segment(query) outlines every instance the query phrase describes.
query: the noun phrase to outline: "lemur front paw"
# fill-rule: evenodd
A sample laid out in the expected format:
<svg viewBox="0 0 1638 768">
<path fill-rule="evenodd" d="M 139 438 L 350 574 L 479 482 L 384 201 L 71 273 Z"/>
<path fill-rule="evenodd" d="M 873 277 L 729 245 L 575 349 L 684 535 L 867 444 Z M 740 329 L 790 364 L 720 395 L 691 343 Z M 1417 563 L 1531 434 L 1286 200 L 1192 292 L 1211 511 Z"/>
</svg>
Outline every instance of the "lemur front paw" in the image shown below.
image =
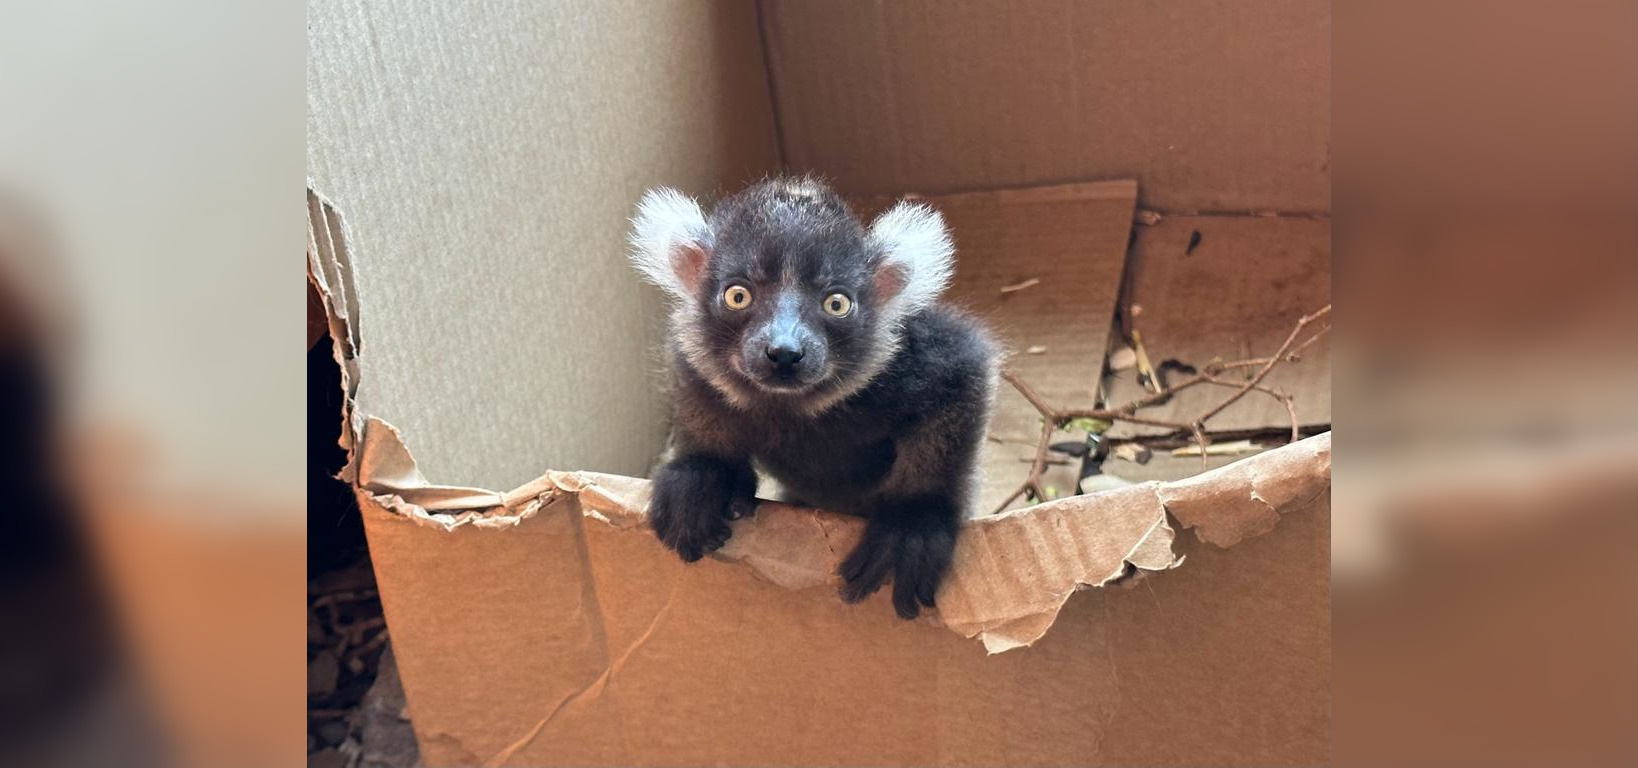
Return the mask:
<svg viewBox="0 0 1638 768">
<path fill-rule="evenodd" d="M 916 619 L 922 606 L 933 607 L 937 590 L 953 558 L 960 520 L 959 513 L 947 499 L 924 498 L 883 506 L 871 519 L 859 544 L 840 566 L 839 573 L 844 582 L 841 591 L 842 598 L 849 603 L 860 601 L 880 588 L 890 574 L 893 579 L 893 601 L 897 614 L 904 619 Z"/>
<path fill-rule="evenodd" d="M 675 552 L 686 562 L 693 562 L 723 546 L 731 536 L 729 521 L 751 516 L 755 508 L 755 476 L 749 466 L 703 456 L 679 458 L 664 465 L 654 474 L 649 512 L 650 524 L 660 541 Z"/>
</svg>

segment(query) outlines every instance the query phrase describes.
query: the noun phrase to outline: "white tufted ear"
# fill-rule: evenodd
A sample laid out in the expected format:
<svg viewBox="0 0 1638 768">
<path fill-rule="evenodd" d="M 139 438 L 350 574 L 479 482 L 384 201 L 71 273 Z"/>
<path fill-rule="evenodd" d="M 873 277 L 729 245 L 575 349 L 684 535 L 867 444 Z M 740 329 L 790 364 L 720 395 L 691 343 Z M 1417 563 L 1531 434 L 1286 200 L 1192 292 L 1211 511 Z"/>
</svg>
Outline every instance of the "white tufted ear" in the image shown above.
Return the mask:
<svg viewBox="0 0 1638 768">
<path fill-rule="evenodd" d="M 679 300 L 687 300 L 695 295 L 704 276 L 710 235 L 702 210 L 694 200 L 671 188 L 657 188 L 647 192 L 639 203 L 630 238 L 632 263 L 646 279 Z"/>
<path fill-rule="evenodd" d="M 870 237 L 884 254 L 877 276 L 877 289 L 891 303 L 906 312 L 917 311 L 933 304 L 949 283 L 954 271 L 954 244 L 940 213 L 926 204 L 901 202 L 877 218 L 871 225 Z"/>
</svg>

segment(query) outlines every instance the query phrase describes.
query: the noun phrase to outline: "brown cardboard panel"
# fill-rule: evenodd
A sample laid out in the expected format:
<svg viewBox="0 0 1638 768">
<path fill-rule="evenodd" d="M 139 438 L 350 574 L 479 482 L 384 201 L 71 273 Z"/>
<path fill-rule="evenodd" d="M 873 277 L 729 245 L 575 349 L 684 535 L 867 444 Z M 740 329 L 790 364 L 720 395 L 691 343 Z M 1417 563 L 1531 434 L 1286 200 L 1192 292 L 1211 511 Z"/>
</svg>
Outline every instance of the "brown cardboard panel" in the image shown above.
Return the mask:
<svg viewBox="0 0 1638 768">
<path fill-rule="evenodd" d="M 1082 588 L 1104 586 L 1133 569 L 1155 571 L 1176 567 L 1168 511 L 1206 540 L 1224 546 L 1270 531 L 1282 514 L 1309 502 L 1329 486 L 1330 437 L 1327 433 L 1178 483 L 1149 483 L 1060 500 L 967 523 L 950 572 L 938 594 L 937 620 L 956 634 L 978 638 L 991 654 L 1034 644 L 1050 629 L 1072 593 Z M 553 472 L 506 494 L 431 484 L 421 477 L 395 429 L 374 418 L 366 420 L 358 474 L 360 489 L 382 510 L 429 528 L 449 532 L 467 529 L 502 530 L 523 524 L 568 499 L 577 499 L 585 516 L 622 530 L 640 529 L 645 525 L 649 483 L 640 479 L 592 473 Z M 862 519 L 778 504 L 762 504 L 754 518 L 734 523 L 734 536 L 714 559 L 747 565 L 755 576 L 789 590 L 837 584 L 836 567 L 858 541 Z"/>
<path fill-rule="evenodd" d="M 1100 590 L 1110 604 L 1111 642 L 1121 686 L 1121 702 L 1103 743 L 1102 762 L 1119 765 L 1320 765 L 1328 763 L 1329 728 L 1330 628 L 1329 578 L 1330 504 L 1328 492 L 1284 516 L 1276 532 L 1243 543 L 1230 550 L 1181 536 L 1177 550 L 1187 559 L 1183 567 L 1163 574 L 1151 574 L 1126 589 Z"/>
<path fill-rule="evenodd" d="M 1186 0 L 1101 2 L 913 1 L 846 6 L 803 0 L 763 0 L 763 18 L 785 159 L 793 169 L 826 174 L 851 194 L 931 193 L 1089 178 L 1136 177 L 1145 207 L 1176 211 L 1276 210 L 1313 212 L 1329 210 L 1329 7 L 1305 0 L 1249 3 Z"/>
<path fill-rule="evenodd" d="M 1119 291 L 1137 186 L 1128 180 L 926 197 L 924 201 L 941 211 L 952 229 L 957 249 L 957 272 L 946 298 L 985 319 L 1009 351 L 1008 364 L 1052 403 L 1092 403 Z M 984 479 L 975 514 L 988 514 L 1024 480 L 1040 428 L 1039 414 L 1010 386 L 998 382 L 997 395 L 983 461 Z M 887 207 L 892 198 L 862 200 L 858 211 L 866 218 Z M 1048 480 L 1066 491 L 1073 488 L 1074 474 L 1066 470 Z"/>
<path fill-rule="evenodd" d="M 502 531 L 469 526 L 433 535 L 360 494 L 360 502 L 386 617 L 419 741 L 429 764 L 475 764 L 501 753 L 527 732 L 526 715 L 567 703 L 580 688 L 594 682 L 608 655 L 596 591 L 588 573 L 573 500 L 562 502 L 563 513 L 537 516 L 531 524 Z M 616 724 L 578 718 L 572 711 L 564 717 L 592 741 L 612 741 Z M 566 762 L 581 762 L 594 756 L 563 752 Z"/>
<path fill-rule="evenodd" d="M 1140 333 L 1149 359 L 1156 365 L 1171 357 L 1198 366 L 1217 358 L 1226 361 L 1272 355 L 1288 336 L 1298 319 L 1330 303 L 1329 220 L 1321 218 L 1198 216 L 1168 216 L 1154 226 L 1138 226 L 1129 272 L 1128 300 L 1135 306 L 1133 326 Z M 1281 363 L 1262 384 L 1295 397 L 1299 420 L 1304 426 L 1330 423 L 1329 338 L 1325 338 L 1306 349 L 1299 363 Z M 1292 420 L 1284 405 L 1264 393 L 1252 392 L 1208 422 L 1208 430 L 1289 429 Z M 1153 418 L 1188 422 L 1234 391 L 1218 386 L 1197 386 L 1179 393 L 1170 402 L 1142 411 Z M 1146 396 L 1134 368 L 1109 374 L 1104 383 L 1108 402 L 1116 406 Z M 1167 429 L 1120 423 L 1109 432 L 1113 436 L 1164 433 Z M 1231 381 L 1243 381 L 1249 372 L 1239 371 L 1221 377 Z M 1311 325 L 1304 337 L 1320 329 Z"/>
<path fill-rule="evenodd" d="M 427 764 L 624 765 L 978 764 L 997 765 L 1312 763 L 1324 757 L 1326 712 L 1326 509 L 1323 496 L 1274 533 L 1245 546 L 1246 559 L 1205 545 L 1189 545 L 1190 577 L 1175 584 L 1155 575 L 1126 589 L 1082 591 L 1068 600 L 1052 633 L 1031 648 L 995 655 L 931 623 L 898 621 L 883 595 L 850 607 L 828 586 L 791 590 L 714 558 L 687 566 L 656 544 L 647 529 L 605 524 L 569 496 L 505 530 L 415 525 L 361 493 L 383 599 Z"/>
</svg>

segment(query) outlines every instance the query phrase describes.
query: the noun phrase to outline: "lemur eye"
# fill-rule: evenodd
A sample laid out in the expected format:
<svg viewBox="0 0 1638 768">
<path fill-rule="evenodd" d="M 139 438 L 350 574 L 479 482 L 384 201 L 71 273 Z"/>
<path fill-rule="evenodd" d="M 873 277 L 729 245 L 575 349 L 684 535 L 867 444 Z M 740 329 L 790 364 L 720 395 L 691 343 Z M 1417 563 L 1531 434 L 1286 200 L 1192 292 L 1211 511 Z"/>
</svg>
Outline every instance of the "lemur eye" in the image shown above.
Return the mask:
<svg viewBox="0 0 1638 768">
<path fill-rule="evenodd" d="M 723 295 L 724 302 L 731 310 L 742 310 L 748 308 L 752 302 L 752 297 L 749 289 L 739 285 L 732 285 L 727 288 Z"/>
<path fill-rule="evenodd" d="M 823 308 L 826 313 L 835 317 L 844 317 L 850 314 L 853 307 L 851 299 L 843 293 L 834 293 L 824 299 Z"/>
</svg>

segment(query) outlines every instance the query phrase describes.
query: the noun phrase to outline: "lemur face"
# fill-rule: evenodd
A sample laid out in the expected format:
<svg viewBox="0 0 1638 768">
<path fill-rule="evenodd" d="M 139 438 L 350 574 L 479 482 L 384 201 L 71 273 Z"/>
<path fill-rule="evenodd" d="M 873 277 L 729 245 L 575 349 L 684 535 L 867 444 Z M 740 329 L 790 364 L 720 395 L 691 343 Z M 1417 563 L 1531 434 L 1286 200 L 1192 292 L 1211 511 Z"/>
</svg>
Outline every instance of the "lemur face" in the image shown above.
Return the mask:
<svg viewBox="0 0 1638 768">
<path fill-rule="evenodd" d="M 732 403 L 785 405 L 817 413 L 866 385 L 896 351 L 899 320 L 933 301 L 948 280 L 952 247 L 940 216 L 930 208 L 902 203 L 866 229 L 831 188 L 811 179 L 777 179 L 763 182 L 721 202 L 707 219 L 688 199 L 668 190 L 652 192 L 642 202 L 633 239 L 636 263 L 649 279 L 669 291 L 675 304 L 671 328 L 685 360 Z"/>
<path fill-rule="evenodd" d="M 796 183 L 762 184 L 718 207 L 711 217 L 714 245 L 697 303 L 700 337 L 714 363 L 763 397 L 799 399 L 862 370 L 877 346 L 892 341 L 875 331 L 884 318 L 873 278 L 876 257 L 863 228 L 834 194 L 816 185 Z"/>
</svg>

